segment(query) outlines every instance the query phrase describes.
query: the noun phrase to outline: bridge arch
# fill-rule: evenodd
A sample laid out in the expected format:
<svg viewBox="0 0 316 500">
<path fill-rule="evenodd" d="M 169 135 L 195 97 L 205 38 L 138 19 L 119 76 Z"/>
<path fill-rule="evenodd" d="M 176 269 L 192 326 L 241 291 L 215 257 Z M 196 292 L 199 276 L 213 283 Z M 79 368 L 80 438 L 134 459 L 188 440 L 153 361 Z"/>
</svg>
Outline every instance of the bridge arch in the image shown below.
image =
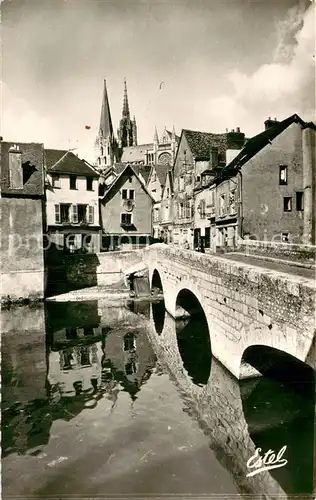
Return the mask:
<svg viewBox="0 0 316 500">
<path fill-rule="evenodd" d="M 314 423 L 315 395 L 315 372 L 311 367 L 297 358 L 283 351 L 264 345 L 254 345 L 247 347 L 242 356 L 242 361 L 253 365 L 263 376 L 257 379 L 239 380 L 239 386 L 243 412 L 249 435 L 256 448 L 262 449 L 262 455 L 269 450 L 279 451 L 285 446 L 284 458 L 288 460 L 285 470 L 277 469 L 269 471 L 271 475 L 281 486 L 286 494 L 311 494 L 313 489 Z"/>
<path fill-rule="evenodd" d="M 193 292 L 186 288 L 182 288 L 178 293 L 176 299 L 176 312 L 179 316 L 176 320 L 175 330 L 178 349 L 185 369 L 194 384 L 201 387 L 206 385 L 210 377 L 212 356 L 210 334 L 207 319 L 203 307 Z"/>
<path fill-rule="evenodd" d="M 285 385 L 290 387 L 310 399 L 314 399 L 315 371 L 309 365 L 291 354 L 287 352 L 268 345 L 260 344 L 256 344 L 247 347 L 244 351 L 241 358 L 240 372 L 242 373 L 246 367 L 251 366 L 258 374 L 275 380 Z"/>
</svg>

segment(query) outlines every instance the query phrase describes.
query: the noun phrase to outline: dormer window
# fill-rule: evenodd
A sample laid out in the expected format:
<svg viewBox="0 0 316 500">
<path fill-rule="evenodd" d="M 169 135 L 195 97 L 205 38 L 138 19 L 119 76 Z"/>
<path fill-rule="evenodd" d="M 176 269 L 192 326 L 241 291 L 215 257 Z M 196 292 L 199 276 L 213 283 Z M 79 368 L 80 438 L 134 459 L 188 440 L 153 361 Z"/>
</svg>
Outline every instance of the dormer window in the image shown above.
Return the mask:
<svg viewBox="0 0 316 500">
<path fill-rule="evenodd" d="M 22 158 L 22 154 L 20 150 L 19 151 L 19 146 L 13 146 L 9 151 L 9 164 L 10 184 L 10 188 L 17 189 L 23 189 L 23 179 Z"/>
<path fill-rule="evenodd" d="M 60 176 L 57 174 L 52 174 L 52 187 L 55 188 L 60 188 Z"/>
</svg>

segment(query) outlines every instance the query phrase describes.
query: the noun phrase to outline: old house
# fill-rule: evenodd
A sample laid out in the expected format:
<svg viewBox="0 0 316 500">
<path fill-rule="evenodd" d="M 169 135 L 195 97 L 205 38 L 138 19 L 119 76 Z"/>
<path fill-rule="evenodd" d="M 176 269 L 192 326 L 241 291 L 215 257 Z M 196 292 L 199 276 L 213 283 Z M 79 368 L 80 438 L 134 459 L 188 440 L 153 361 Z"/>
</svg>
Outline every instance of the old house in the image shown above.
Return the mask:
<svg viewBox="0 0 316 500">
<path fill-rule="evenodd" d="M 169 169 L 170 169 L 169 165 L 152 165 L 148 179 L 147 184 L 147 188 L 154 200 L 153 209 L 153 237 L 156 239 L 160 238 L 160 232 L 161 210 L 161 203 L 164 184 L 166 181 L 166 175 Z"/>
<path fill-rule="evenodd" d="M 45 151 L 46 175 L 46 209 L 47 229 L 50 245 L 67 252 L 84 252 L 97 253 L 100 249 L 100 233 L 99 208 L 98 180 L 99 176 L 95 169 L 84 160 L 80 159 L 70 151 L 47 149 Z"/>
<path fill-rule="evenodd" d="M 163 185 L 161 198 L 160 209 L 160 237 L 164 242 L 168 243 L 172 243 L 172 232 L 173 210 L 173 185 L 172 170 L 170 169 L 166 172 L 165 179 Z"/>
<path fill-rule="evenodd" d="M 296 114 L 280 122 L 268 119 L 265 123 L 265 131 L 248 140 L 242 151 L 221 171 L 216 180 L 216 218 L 217 246 L 233 246 L 237 236 L 265 241 L 280 241 L 298 243 L 315 243 L 315 219 L 316 207 L 315 184 L 315 136 L 316 126 L 312 123 L 306 123 Z"/>
<path fill-rule="evenodd" d="M 149 242 L 152 236 L 152 205 L 154 200 L 144 184 L 132 166 L 127 165 L 115 179 L 108 189 L 100 199 L 100 204 L 102 231 L 102 249 L 135 248 L 145 245 Z"/>
<path fill-rule="evenodd" d="M 215 209 L 216 193 L 214 181 L 215 175 L 214 170 L 208 169 L 201 173 L 201 180 L 195 188 L 194 191 L 195 202 L 194 221 L 194 248 L 202 251 L 206 249 L 214 250 L 216 232 L 215 231 Z"/>
<path fill-rule="evenodd" d="M 44 144 L 32 143 L 17 143 L 0 141 L 1 169 L 1 178 L 0 182 L 1 194 L 1 296 L 13 299 L 36 297 L 43 297 L 45 285 L 43 246 L 44 200 Z"/>
<path fill-rule="evenodd" d="M 235 131 L 228 132 L 221 134 L 217 134 L 193 131 L 184 129 L 181 134 L 180 141 L 175 160 L 173 169 L 174 189 L 174 211 L 173 240 L 175 244 L 185 244 L 192 248 L 194 247 L 194 224 L 195 202 L 194 189 L 201 183 L 201 179 L 207 170 L 211 170 L 216 172 L 225 166 L 228 159 L 232 157 L 244 146 L 245 136 L 238 127 Z"/>
</svg>

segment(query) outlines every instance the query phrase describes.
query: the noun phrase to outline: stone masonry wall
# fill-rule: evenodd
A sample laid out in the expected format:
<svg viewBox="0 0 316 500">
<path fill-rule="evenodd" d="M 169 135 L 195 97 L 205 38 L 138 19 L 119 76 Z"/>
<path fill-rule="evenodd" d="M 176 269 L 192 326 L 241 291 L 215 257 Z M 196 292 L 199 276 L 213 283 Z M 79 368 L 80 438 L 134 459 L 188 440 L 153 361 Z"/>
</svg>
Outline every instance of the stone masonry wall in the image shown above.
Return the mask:
<svg viewBox="0 0 316 500">
<path fill-rule="evenodd" d="M 118 252 L 107 252 L 95 254 L 71 255 L 64 255 L 62 259 L 59 263 L 48 268 L 48 285 L 49 295 L 66 291 L 71 290 L 94 286 L 106 286 L 119 281 L 123 278 L 123 270 L 142 261 L 142 251 L 120 251 Z"/>
<path fill-rule="evenodd" d="M 238 379 L 252 374 L 241 372 L 241 359 L 246 348 L 253 345 L 269 346 L 287 353 L 303 361 L 307 359 L 315 365 L 310 359 L 309 353 L 315 333 L 315 281 L 230 261 L 217 257 L 169 247 L 164 245 L 152 246 L 144 251 L 144 258 L 148 263 L 151 279 L 153 271 L 157 269 L 161 278 L 167 311 L 173 316 L 175 316 L 177 294 L 183 289 L 188 289 L 197 297 L 206 315 L 210 332 L 212 352 Z"/>
<path fill-rule="evenodd" d="M 244 252 L 250 255 L 263 255 L 276 258 L 294 259 L 301 262 L 306 262 L 315 263 L 316 255 L 316 247 L 312 245 L 306 245 L 286 243 L 250 240 L 239 240 L 235 249 L 239 252 Z"/>
</svg>

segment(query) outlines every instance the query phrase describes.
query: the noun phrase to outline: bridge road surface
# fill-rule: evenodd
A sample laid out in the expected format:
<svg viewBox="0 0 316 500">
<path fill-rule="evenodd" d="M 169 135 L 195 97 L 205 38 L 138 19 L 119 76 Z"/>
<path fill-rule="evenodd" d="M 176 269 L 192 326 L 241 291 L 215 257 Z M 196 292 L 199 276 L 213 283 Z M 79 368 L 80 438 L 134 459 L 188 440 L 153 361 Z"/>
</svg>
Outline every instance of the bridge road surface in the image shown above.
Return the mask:
<svg viewBox="0 0 316 500">
<path fill-rule="evenodd" d="M 294 262 L 289 260 L 290 264 L 286 264 L 285 261 L 271 261 L 267 260 L 259 259 L 253 256 L 241 255 L 236 255 L 232 253 L 230 254 L 220 255 L 216 255 L 216 257 L 243 263 L 262 268 L 269 269 L 282 273 L 300 276 L 309 279 L 315 280 L 316 274 L 316 268 L 307 268 L 293 265 L 292 262 Z"/>
</svg>

